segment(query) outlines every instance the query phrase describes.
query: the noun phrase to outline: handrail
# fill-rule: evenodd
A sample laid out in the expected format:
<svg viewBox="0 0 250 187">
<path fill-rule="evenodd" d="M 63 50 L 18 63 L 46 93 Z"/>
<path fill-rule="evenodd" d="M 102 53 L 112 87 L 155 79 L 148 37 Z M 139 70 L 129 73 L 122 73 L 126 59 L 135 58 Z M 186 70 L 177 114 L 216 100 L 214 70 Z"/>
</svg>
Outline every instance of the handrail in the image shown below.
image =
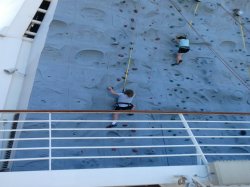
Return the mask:
<svg viewBox="0 0 250 187">
<path fill-rule="evenodd" d="M 47 170 L 58 169 L 57 162 L 73 162 L 91 160 L 95 160 L 101 164 L 103 159 L 141 159 L 153 159 L 162 158 L 167 159 L 187 160 L 191 165 L 195 163 L 197 158 L 197 164 L 206 164 L 213 160 L 224 158 L 250 158 L 250 123 L 249 119 L 250 113 L 232 112 L 188 112 L 182 113 L 166 111 L 141 111 L 119 111 L 119 113 L 152 114 L 171 115 L 176 114 L 175 118 L 168 120 L 160 117 L 155 120 L 137 120 L 135 115 L 133 119 L 125 120 L 117 120 L 118 127 L 111 129 L 105 127 L 113 120 L 103 120 L 103 115 L 98 120 L 98 116 L 92 119 L 89 114 L 80 118 L 72 119 L 68 113 L 81 115 L 82 113 L 99 115 L 106 113 L 110 119 L 110 114 L 118 111 L 96 110 L 4 110 L 0 110 L 0 113 L 14 114 L 18 113 L 23 114 L 21 118 L 17 120 L 10 119 L 0 120 L 0 134 L 8 134 L 12 132 L 17 132 L 21 135 L 9 138 L 9 135 L 0 137 L 0 141 L 4 142 L 13 141 L 22 147 L 0 147 L 0 153 L 9 151 L 13 153 L 11 158 L 0 158 L 0 162 L 6 162 L 13 163 L 14 171 L 16 166 L 15 163 L 43 162 L 47 163 Z M 221 120 L 208 120 L 207 115 L 223 115 Z M 198 120 L 191 119 L 186 119 L 184 115 L 199 116 Z M 34 114 L 41 114 L 41 119 L 35 117 L 29 116 L 25 119 L 26 114 Z M 18 129 L 11 129 L 11 123 L 18 123 Z M 241 118 L 231 118 L 232 114 Z M 166 165 L 171 165 L 175 163 L 169 163 Z M 57 119 L 53 118 L 55 114 Z"/>
<path fill-rule="evenodd" d="M 151 110 L 135 110 L 131 111 L 125 110 L 118 110 L 120 111 L 114 110 L 0 110 L 0 113 L 90 113 L 97 114 L 101 113 L 105 114 L 110 113 L 125 113 L 144 114 L 183 114 L 188 115 L 186 114 L 205 115 L 250 115 L 250 112 L 237 112 L 233 111 L 231 112 L 215 111 L 211 112 L 191 111 L 177 111 Z"/>
</svg>

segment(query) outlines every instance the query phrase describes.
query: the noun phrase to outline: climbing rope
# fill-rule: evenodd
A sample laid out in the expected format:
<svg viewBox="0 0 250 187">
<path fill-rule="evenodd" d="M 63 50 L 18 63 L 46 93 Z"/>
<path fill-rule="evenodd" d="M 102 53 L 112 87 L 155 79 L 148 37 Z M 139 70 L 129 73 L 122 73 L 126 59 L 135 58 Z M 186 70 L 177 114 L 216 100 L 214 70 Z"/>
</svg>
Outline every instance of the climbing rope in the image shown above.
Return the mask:
<svg viewBox="0 0 250 187">
<path fill-rule="evenodd" d="M 250 86 L 235 72 L 234 71 L 228 64 L 219 54 L 219 53 L 214 50 L 211 46 L 207 45 L 207 47 L 210 51 L 214 53 L 215 55 L 224 65 L 240 82 L 249 90 L 250 90 Z M 208 43 L 203 37 L 192 25 L 182 13 L 180 9 L 177 9 L 179 8 L 175 5 L 176 4 L 171 1 L 173 0 L 169 0 L 169 1 L 175 8 L 184 19 L 189 25 L 190 27 L 196 34 L 204 43 Z"/>
<path fill-rule="evenodd" d="M 245 36 L 244 32 L 241 20 L 240 15 L 239 18 L 238 17 L 240 27 L 241 35 L 242 39 L 243 47 L 245 50 L 246 48 Z"/>
<path fill-rule="evenodd" d="M 194 15 L 196 15 L 200 2 L 198 1 L 195 7 L 194 11 Z M 192 20 L 189 22 L 189 27 L 192 27 L 190 25 L 192 25 Z"/>
<path fill-rule="evenodd" d="M 195 8 L 194 13 L 196 15 L 200 2 L 198 1 Z"/>
<path fill-rule="evenodd" d="M 131 20 L 131 28 L 133 28 L 130 45 L 129 52 L 129 56 L 127 64 L 127 66 L 125 74 L 124 82 L 122 91 L 124 92 L 126 88 L 128 77 L 130 66 L 130 65 L 132 61 L 132 53 L 134 49 L 134 43 L 136 42 L 134 42 L 136 38 L 136 34 L 134 33 L 135 27 L 136 26 L 132 26 L 136 24 L 135 20 L 133 17 Z M 135 4 L 134 10 L 138 10 L 137 9 L 136 5 L 139 4 L 140 4 L 140 0 Z"/>
<path fill-rule="evenodd" d="M 126 69 L 124 81 L 123 88 L 123 93 L 125 90 L 126 86 L 129 72 L 130 66 L 132 60 L 130 59 L 132 59 L 133 45 L 135 43 L 131 42 L 130 44 L 131 44 L 129 52 L 129 57 L 127 65 L 127 69 Z"/>
</svg>

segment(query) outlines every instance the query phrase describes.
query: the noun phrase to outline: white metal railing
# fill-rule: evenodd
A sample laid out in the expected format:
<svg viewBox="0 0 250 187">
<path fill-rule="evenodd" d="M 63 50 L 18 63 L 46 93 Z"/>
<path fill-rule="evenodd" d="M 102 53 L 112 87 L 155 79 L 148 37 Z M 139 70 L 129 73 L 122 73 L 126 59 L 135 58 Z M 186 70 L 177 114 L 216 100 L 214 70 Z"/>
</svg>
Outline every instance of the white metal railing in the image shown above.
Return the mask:
<svg viewBox="0 0 250 187">
<path fill-rule="evenodd" d="M 104 118 L 110 118 L 110 114 L 117 111 L 30 111 L 0 111 L 2 113 L 21 113 L 24 118 L 19 120 L 7 119 L 0 120 L 1 127 L 0 133 L 6 135 L 0 137 L 5 137 L 12 132 L 18 132 L 18 136 L 6 138 L 0 138 L 0 141 L 14 141 L 17 146 L 13 147 L 1 147 L 0 151 L 4 152 L 8 151 L 12 153 L 10 158 L 1 158 L 0 162 L 6 162 L 11 163 L 15 171 L 15 164 L 19 162 L 46 161 L 48 170 L 59 169 L 54 166 L 56 161 L 60 161 L 67 162 L 80 160 L 93 159 L 97 160 L 101 163 L 105 159 L 143 159 L 148 158 L 152 159 L 156 158 L 175 159 L 171 164 L 168 160 L 168 165 L 175 165 L 175 161 L 182 159 L 191 158 L 185 162 L 190 165 L 197 164 L 207 164 L 211 161 L 225 159 L 250 159 L 250 114 L 246 113 L 184 113 L 168 112 L 132 111 L 136 114 L 133 119 L 125 120 L 118 120 L 119 126 L 111 129 L 105 126 L 113 121 Z M 159 115 L 157 120 L 137 120 L 144 117 L 139 115 Z M 42 117 L 29 117 L 30 114 L 42 115 L 46 114 L 47 119 L 35 119 Z M 11 123 L 18 123 L 19 128 L 15 129 L 10 129 Z M 83 115 L 78 120 L 71 116 L 67 120 L 67 115 L 77 115 Z M 219 119 L 209 121 L 205 116 L 214 116 Z M 144 148 L 153 152 L 145 154 Z M 121 113 L 131 113 L 131 111 L 119 111 Z M 76 155 L 75 151 L 82 151 L 83 153 Z M 91 120 L 89 114 L 96 116 Z M 37 155 L 35 151 L 43 151 Z M 18 154 L 25 151 L 29 153 Z M 31 133 L 42 133 L 37 135 Z M 93 149 L 97 152 L 92 153 Z M 173 120 L 170 116 L 174 116 Z M 112 134 L 104 134 L 110 132 Z M 97 120 L 99 115 L 100 120 Z M 100 141 L 98 145 L 97 141 Z M 161 164 L 166 165 L 166 163 Z"/>
</svg>

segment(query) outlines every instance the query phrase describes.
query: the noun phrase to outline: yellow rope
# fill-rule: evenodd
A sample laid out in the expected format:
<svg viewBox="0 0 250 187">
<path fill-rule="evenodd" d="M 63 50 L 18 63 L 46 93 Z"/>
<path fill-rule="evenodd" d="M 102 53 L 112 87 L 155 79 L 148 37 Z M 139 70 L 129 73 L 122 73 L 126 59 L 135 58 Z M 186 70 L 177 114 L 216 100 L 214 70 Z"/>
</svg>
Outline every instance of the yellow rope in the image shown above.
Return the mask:
<svg viewBox="0 0 250 187">
<path fill-rule="evenodd" d="M 125 89 L 127 81 L 129 70 L 131 62 L 133 47 L 133 42 L 130 48 L 129 56 L 127 68 L 125 74 L 124 84 L 123 87 L 123 91 L 125 91 Z"/>
<path fill-rule="evenodd" d="M 246 50 L 245 37 L 244 34 L 245 36 L 242 24 L 240 17 L 239 15 L 239 20 L 241 33 L 244 50 L 245 48 Z"/>
<path fill-rule="evenodd" d="M 197 2 L 194 12 L 194 14 L 196 14 L 198 9 L 199 5 L 200 2 Z"/>
<path fill-rule="evenodd" d="M 192 20 L 188 23 L 190 28 L 192 27 Z"/>
<path fill-rule="evenodd" d="M 194 10 L 194 15 L 196 15 L 200 2 L 197 2 L 196 6 Z M 191 28 L 193 21 L 192 23 L 192 19 L 189 23 L 189 27 Z"/>
</svg>

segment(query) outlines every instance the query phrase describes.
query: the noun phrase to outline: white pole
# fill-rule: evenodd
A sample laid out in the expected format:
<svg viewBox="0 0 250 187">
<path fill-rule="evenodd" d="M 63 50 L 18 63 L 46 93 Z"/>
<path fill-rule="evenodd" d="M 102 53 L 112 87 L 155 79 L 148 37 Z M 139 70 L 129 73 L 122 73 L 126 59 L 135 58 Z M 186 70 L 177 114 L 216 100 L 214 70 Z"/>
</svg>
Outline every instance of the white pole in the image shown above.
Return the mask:
<svg viewBox="0 0 250 187">
<path fill-rule="evenodd" d="M 51 131 L 51 113 L 49 113 L 49 170 L 51 170 L 51 159 L 52 155 L 51 150 L 51 144 L 52 146 L 51 139 L 52 136 Z"/>
<path fill-rule="evenodd" d="M 204 164 L 206 164 L 207 166 L 208 162 L 202 151 L 202 150 L 199 145 L 194 135 L 187 122 L 186 119 L 185 119 L 183 114 L 179 114 L 179 116 L 183 124 L 187 131 L 187 132 L 189 135 L 191 139 L 191 140 L 195 146 L 196 148 L 196 152 L 201 156 L 197 156 L 197 164 L 201 165 L 202 164 L 201 161 L 202 160 Z"/>
</svg>

